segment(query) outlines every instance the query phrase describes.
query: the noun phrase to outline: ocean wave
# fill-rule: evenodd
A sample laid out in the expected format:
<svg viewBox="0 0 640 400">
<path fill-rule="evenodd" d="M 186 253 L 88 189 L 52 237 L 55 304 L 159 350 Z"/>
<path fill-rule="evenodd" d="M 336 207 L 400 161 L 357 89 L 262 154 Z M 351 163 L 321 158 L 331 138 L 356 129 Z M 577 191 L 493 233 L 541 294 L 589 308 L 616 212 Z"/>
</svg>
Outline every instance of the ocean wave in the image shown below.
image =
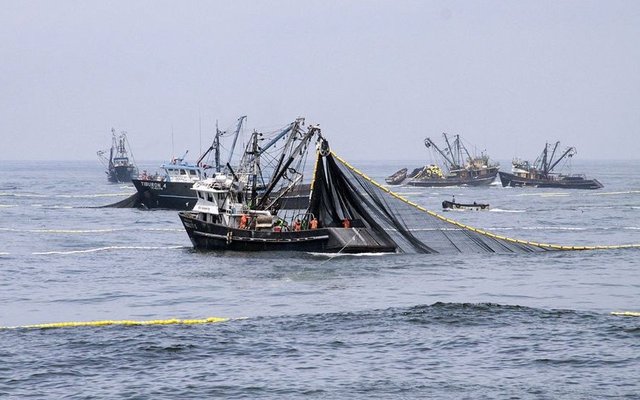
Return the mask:
<svg viewBox="0 0 640 400">
<path fill-rule="evenodd" d="M 118 197 L 131 196 L 134 192 L 118 193 L 110 193 L 88 194 L 67 195 L 65 194 L 46 194 L 24 193 L 14 193 L 0 192 L 0 197 L 32 198 L 93 198 L 114 197 Z"/>
<path fill-rule="evenodd" d="M 113 197 L 117 197 L 130 196 L 134 194 L 134 192 L 129 192 L 125 193 L 112 193 L 96 194 L 74 195 L 55 195 L 51 197 L 60 198 L 94 198 Z"/>
<path fill-rule="evenodd" d="M 601 229 L 605 230 L 611 228 L 591 228 L 569 227 L 563 227 L 541 226 L 537 226 L 523 227 L 520 226 L 516 227 L 493 227 L 487 228 L 487 231 L 500 231 L 523 230 L 548 231 L 558 230 L 563 231 L 585 231 L 591 229 Z"/>
<path fill-rule="evenodd" d="M 378 257 L 392 255 L 397 253 L 384 253 L 380 252 L 360 253 L 326 253 L 312 252 L 308 252 L 307 254 L 323 258 L 329 258 L 329 259 L 337 257 Z"/>
<path fill-rule="evenodd" d="M 409 192 L 399 191 L 395 191 L 391 190 L 395 193 L 401 196 L 411 196 L 424 194 L 424 192 Z"/>
<path fill-rule="evenodd" d="M 589 193 L 589 195 L 598 196 L 611 196 L 616 195 L 635 194 L 640 194 L 640 190 L 633 190 L 629 191 L 625 191 L 609 192 L 605 192 Z"/>
<path fill-rule="evenodd" d="M 38 194 L 20 194 L 12 193 L 0 192 L 0 197 L 15 197 L 36 198 L 44 198 L 51 197 L 50 195 Z"/>
<path fill-rule="evenodd" d="M 524 193 L 518 194 L 515 196 L 520 197 L 525 197 L 529 196 L 536 197 L 567 197 L 571 194 L 570 193 L 560 192 L 545 192 L 541 193 Z"/>
<path fill-rule="evenodd" d="M 78 254 L 100 252 L 104 251 L 121 250 L 170 250 L 183 249 L 188 247 L 182 246 L 107 246 L 105 247 L 96 248 L 90 249 L 81 250 L 59 251 L 37 252 L 31 253 L 34 255 L 63 255 Z"/>
<path fill-rule="evenodd" d="M 488 211 L 494 212 L 513 213 L 523 213 L 527 211 L 525 210 L 509 210 L 497 208 L 492 208 Z"/>
</svg>

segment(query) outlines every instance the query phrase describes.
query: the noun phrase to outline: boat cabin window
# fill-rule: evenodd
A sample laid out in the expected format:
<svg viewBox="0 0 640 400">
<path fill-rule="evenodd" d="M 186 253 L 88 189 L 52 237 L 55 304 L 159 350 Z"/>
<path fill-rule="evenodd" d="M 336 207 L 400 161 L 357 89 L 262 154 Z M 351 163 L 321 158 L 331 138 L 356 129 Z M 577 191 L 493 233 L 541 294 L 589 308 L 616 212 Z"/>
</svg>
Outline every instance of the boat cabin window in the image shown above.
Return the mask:
<svg viewBox="0 0 640 400">
<path fill-rule="evenodd" d="M 207 193 L 207 199 L 209 202 L 213 202 L 213 195 L 211 193 Z"/>
<path fill-rule="evenodd" d="M 187 174 L 186 171 L 187 170 L 181 169 L 180 170 L 180 175 L 185 175 Z"/>
<path fill-rule="evenodd" d="M 200 192 L 197 192 L 198 199 L 199 198 L 204 199 L 204 195 Z"/>
<path fill-rule="evenodd" d="M 189 170 L 189 174 L 192 176 L 196 176 L 197 174 L 195 170 Z"/>
</svg>

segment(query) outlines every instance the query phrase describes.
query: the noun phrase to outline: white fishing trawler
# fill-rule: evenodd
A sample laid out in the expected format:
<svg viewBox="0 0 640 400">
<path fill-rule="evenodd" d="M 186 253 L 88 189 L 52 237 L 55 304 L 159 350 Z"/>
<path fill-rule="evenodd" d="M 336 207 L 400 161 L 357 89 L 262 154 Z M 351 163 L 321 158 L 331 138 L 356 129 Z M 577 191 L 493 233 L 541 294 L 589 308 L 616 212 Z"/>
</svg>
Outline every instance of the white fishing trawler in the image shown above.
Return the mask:
<svg viewBox="0 0 640 400">
<path fill-rule="evenodd" d="M 253 135 L 238 171 L 229 169 L 194 184 L 193 189 L 196 193 L 198 200 L 193 210 L 178 213 L 195 249 L 253 251 L 280 250 L 318 252 L 393 252 L 397 246 L 385 235 L 377 233 L 360 220 L 338 217 L 339 221 L 318 217 L 318 207 L 308 201 L 300 203 L 304 208 L 293 211 L 283 206 L 282 200 L 298 186 L 302 184 L 305 155 L 313 139 L 317 138 L 319 163 L 330 154 L 327 141 L 323 139 L 318 126 L 309 126 L 306 132 L 301 129 L 304 119 L 298 119 L 286 138 L 280 135 L 263 147 L 257 145 L 260 139 L 257 133 Z M 272 176 L 267 185 L 260 189 L 261 175 L 266 171 L 260 164 L 261 158 L 266 157 L 265 151 L 282 138 L 285 142 L 281 155 L 275 158 L 276 166 L 269 172 Z M 321 165 L 316 163 L 316 171 Z"/>
</svg>

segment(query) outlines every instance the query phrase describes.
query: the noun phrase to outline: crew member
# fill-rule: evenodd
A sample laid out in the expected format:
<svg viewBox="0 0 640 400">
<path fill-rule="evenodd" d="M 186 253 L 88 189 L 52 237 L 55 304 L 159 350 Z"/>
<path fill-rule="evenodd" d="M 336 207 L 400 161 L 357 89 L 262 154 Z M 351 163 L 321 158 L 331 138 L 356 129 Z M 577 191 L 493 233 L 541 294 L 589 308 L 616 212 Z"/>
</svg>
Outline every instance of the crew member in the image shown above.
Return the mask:
<svg viewBox="0 0 640 400">
<path fill-rule="evenodd" d="M 301 223 L 299 219 L 296 219 L 294 223 L 294 231 L 300 231 L 301 229 Z"/>
<path fill-rule="evenodd" d="M 242 229 L 246 229 L 248 220 L 248 216 L 246 214 L 242 214 L 241 218 L 240 219 L 240 223 L 239 228 Z"/>
<path fill-rule="evenodd" d="M 313 229 L 317 229 L 318 225 L 318 220 L 314 217 L 310 220 L 309 224 L 309 228 L 313 230 Z"/>
</svg>

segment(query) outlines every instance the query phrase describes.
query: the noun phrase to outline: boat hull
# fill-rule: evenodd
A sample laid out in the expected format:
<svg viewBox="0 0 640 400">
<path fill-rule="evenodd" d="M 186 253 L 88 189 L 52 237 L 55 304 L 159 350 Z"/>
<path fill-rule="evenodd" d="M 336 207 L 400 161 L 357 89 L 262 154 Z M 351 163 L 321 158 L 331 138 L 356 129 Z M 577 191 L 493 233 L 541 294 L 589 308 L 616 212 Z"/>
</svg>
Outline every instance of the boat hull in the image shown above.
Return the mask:
<svg viewBox="0 0 640 400">
<path fill-rule="evenodd" d="M 485 204 L 473 203 L 469 204 L 461 203 L 457 203 L 450 201 L 442 201 L 443 210 L 447 211 L 448 210 L 473 210 L 477 211 L 482 210 L 489 210 L 489 204 Z"/>
<path fill-rule="evenodd" d="M 193 245 L 198 250 L 266 251 L 293 251 L 331 253 L 363 253 L 396 252 L 396 245 L 367 228 L 340 228 L 336 227 L 297 231 L 276 232 L 269 230 L 252 230 L 233 228 L 219 224 L 211 223 L 197 219 L 197 212 L 180 212 L 179 215 Z"/>
<path fill-rule="evenodd" d="M 468 178 L 460 178 L 456 177 L 446 178 L 422 179 L 413 179 L 407 182 L 406 185 L 421 187 L 438 187 L 461 186 L 484 186 L 489 185 L 496 179 L 497 171 L 485 175 Z"/>
<path fill-rule="evenodd" d="M 139 179 L 133 179 L 132 182 L 138 192 L 140 202 L 145 208 L 153 209 L 192 210 L 197 201 L 197 197 L 195 193 L 191 188 L 194 182 L 173 182 Z"/>
<path fill-rule="evenodd" d="M 128 165 L 130 166 L 116 166 L 107 171 L 108 179 L 109 182 L 118 183 L 127 182 L 131 182 L 133 178 L 137 175 L 137 170 L 134 166 Z"/>
<path fill-rule="evenodd" d="M 503 187 L 527 187 L 550 188 L 579 189 L 599 189 L 604 187 L 598 180 L 594 179 L 573 178 L 569 179 L 546 180 L 522 178 L 510 173 L 503 172 L 499 172 L 500 180 Z"/>
<path fill-rule="evenodd" d="M 407 177 L 407 168 L 403 168 L 392 175 L 386 178 L 385 181 L 388 185 L 400 185 Z"/>
</svg>

